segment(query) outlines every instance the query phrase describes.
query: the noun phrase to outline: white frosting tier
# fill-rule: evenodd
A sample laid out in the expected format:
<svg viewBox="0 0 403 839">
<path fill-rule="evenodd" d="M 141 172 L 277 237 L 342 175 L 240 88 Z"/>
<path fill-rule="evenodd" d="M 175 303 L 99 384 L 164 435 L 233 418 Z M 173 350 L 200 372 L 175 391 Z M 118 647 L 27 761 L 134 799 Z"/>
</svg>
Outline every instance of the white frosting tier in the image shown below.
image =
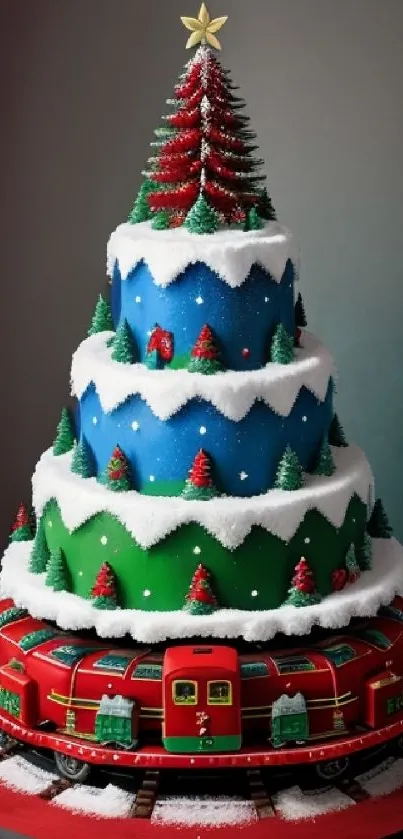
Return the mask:
<svg viewBox="0 0 403 839">
<path fill-rule="evenodd" d="M 223 230 L 210 235 L 200 235 L 189 233 L 184 227 L 163 231 L 154 231 L 149 221 L 134 225 L 127 223 L 122 224 L 111 234 L 107 251 L 107 269 L 110 276 L 117 260 L 122 279 L 126 278 L 143 259 L 148 266 L 156 284 L 164 287 L 175 281 L 188 265 L 198 262 L 203 262 L 216 272 L 220 278 L 233 288 L 241 286 L 247 278 L 254 263 L 261 265 L 272 277 L 275 281 L 280 282 L 286 263 L 289 258 L 295 262 L 290 231 L 275 222 L 270 222 L 261 230 L 242 233 L 238 230 Z"/>
<path fill-rule="evenodd" d="M 363 452 L 356 446 L 332 449 L 336 468 L 335 473 L 330 477 L 306 475 L 304 488 L 291 492 L 274 489 L 265 494 L 249 498 L 239 497 L 219 497 L 209 501 L 187 500 L 180 497 L 159 497 L 142 495 L 134 491 L 117 493 L 100 484 L 95 478 L 85 479 L 70 471 L 72 453 L 55 457 L 51 448 L 45 452 L 37 464 L 33 479 L 33 502 L 37 514 L 41 515 L 44 506 L 53 498 L 58 502 L 65 526 L 72 532 L 97 513 L 108 512 L 117 517 L 141 547 L 148 548 L 182 525 L 191 522 L 199 523 L 225 547 L 233 549 L 242 543 L 254 525 L 258 525 L 287 542 L 291 539 L 309 509 L 316 508 L 337 528 L 342 524 L 351 498 L 355 493 L 367 505 L 373 497 L 373 478 L 371 470 Z"/>
<path fill-rule="evenodd" d="M 340 592 L 333 593 L 318 605 L 299 608 L 285 606 L 278 609 L 258 612 L 222 609 L 211 615 L 202 616 L 190 615 L 185 611 L 157 612 L 118 609 L 114 611 L 97 610 L 89 601 L 70 593 L 53 591 L 45 585 L 45 575 L 34 575 L 27 569 L 32 542 L 11 543 L 4 555 L 0 583 L 0 595 L 14 599 L 17 606 L 24 607 L 35 617 L 56 621 L 61 628 L 74 630 L 95 628 L 99 637 L 122 637 L 127 633 L 139 642 L 154 643 L 171 638 L 203 637 L 232 638 L 241 636 L 250 641 L 267 641 L 280 632 L 290 635 L 307 635 L 315 625 L 331 629 L 345 627 L 351 618 L 375 615 L 380 607 L 389 603 L 397 593 L 403 596 L 403 548 L 395 539 L 385 540 L 373 540 L 373 568 L 363 573 L 357 581 Z"/>
<path fill-rule="evenodd" d="M 325 399 L 330 379 L 335 373 L 333 358 L 314 335 L 304 332 L 302 340 L 304 347 L 296 350 L 296 360 L 288 365 L 270 363 L 263 369 L 245 372 L 228 371 L 209 376 L 184 370 L 150 370 L 142 364 L 127 365 L 118 363 L 111 358 L 112 349 L 106 345 L 113 333 L 103 332 L 92 336 L 83 341 L 73 356 L 71 372 L 72 394 L 80 399 L 90 384 L 94 383 L 103 410 L 107 413 L 111 412 L 132 395 L 139 394 L 159 419 L 166 420 L 177 412 L 191 399 L 199 398 L 211 403 L 214 407 L 230 420 L 239 421 L 247 414 L 257 400 L 263 401 L 279 415 L 288 416 L 303 385 L 321 401 Z"/>
</svg>

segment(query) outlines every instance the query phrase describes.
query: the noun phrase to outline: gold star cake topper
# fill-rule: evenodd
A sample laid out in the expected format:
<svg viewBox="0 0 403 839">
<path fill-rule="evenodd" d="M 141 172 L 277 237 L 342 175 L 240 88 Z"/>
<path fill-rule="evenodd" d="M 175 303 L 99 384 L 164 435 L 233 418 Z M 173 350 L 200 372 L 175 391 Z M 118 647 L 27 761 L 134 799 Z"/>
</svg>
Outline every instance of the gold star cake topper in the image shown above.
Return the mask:
<svg viewBox="0 0 403 839">
<path fill-rule="evenodd" d="M 181 17 L 181 20 L 184 25 L 191 33 L 186 44 L 187 49 L 195 46 L 200 43 L 204 44 L 206 43 L 218 50 L 221 50 L 221 45 L 214 33 L 218 32 L 227 21 L 228 16 L 223 16 L 212 20 L 204 2 L 203 1 L 199 13 L 198 18 L 185 17 Z"/>
</svg>

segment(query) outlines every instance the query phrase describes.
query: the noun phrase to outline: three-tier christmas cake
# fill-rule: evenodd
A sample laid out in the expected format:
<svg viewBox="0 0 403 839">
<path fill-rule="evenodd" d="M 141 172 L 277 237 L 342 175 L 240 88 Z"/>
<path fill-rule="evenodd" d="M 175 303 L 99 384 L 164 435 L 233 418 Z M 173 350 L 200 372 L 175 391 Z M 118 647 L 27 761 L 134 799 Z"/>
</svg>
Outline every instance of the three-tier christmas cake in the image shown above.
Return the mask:
<svg viewBox="0 0 403 839">
<path fill-rule="evenodd" d="M 303 749 L 311 740 L 336 750 L 364 724 L 370 735 L 392 722 L 394 737 L 402 730 L 402 634 L 403 550 L 392 534 L 364 452 L 347 440 L 334 408 L 334 363 L 329 351 L 309 330 L 298 282 L 296 254 L 290 232 L 277 221 L 243 103 L 219 59 L 217 34 L 227 18 L 211 19 L 203 3 L 198 18 L 183 18 L 194 53 L 181 74 L 155 139 L 129 219 L 112 233 L 106 250 L 111 299 L 99 296 L 88 335 L 73 355 L 71 381 L 74 409 L 64 408 L 53 445 L 40 457 L 33 478 L 33 513 L 21 504 L 3 560 L 0 623 L 0 727 L 7 731 L 18 721 L 17 740 L 46 720 L 62 754 L 79 742 L 82 762 L 98 762 L 91 741 L 106 750 L 110 741 L 125 748 L 127 765 L 138 758 L 151 730 L 166 754 L 245 753 L 249 741 L 258 744 L 266 762 L 292 742 L 286 761 L 318 760 L 315 751 Z M 318 639 L 299 640 L 278 652 L 270 642 L 276 635 L 305 636 L 316 626 L 324 630 Z M 91 640 L 79 640 L 82 629 L 92 630 Z"/>
</svg>

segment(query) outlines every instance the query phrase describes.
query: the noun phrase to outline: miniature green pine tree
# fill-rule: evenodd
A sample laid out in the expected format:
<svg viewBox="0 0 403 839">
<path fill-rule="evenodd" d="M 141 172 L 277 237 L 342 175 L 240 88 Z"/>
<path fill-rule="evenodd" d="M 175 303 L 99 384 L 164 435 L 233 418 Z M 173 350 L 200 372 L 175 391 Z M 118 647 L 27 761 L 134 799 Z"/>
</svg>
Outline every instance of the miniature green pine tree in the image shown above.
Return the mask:
<svg viewBox="0 0 403 839">
<path fill-rule="evenodd" d="M 68 570 L 65 558 L 62 550 L 59 548 L 51 552 L 47 567 L 45 581 L 46 585 L 56 591 L 69 591 L 70 587 Z"/>
<path fill-rule="evenodd" d="M 318 457 L 316 465 L 314 472 L 315 475 L 324 476 L 330 477 L 335 471 L 335 465 L 331 449 L 327 439 L 324 439 L 321 446 Z"/>
<path fill-rule="evenodd" d="M 253 231 L 262 229 L 265 224 L 264 220 L 259 214 L 258 210 L 255 205 L 249 210 L 247 214 L 244 228 L 245 232 Z"/>
<path fill-rule="evenodd" d="M 144 361 L 144 365 L 148 368 L 152 370 L 157 370 L 162 368 L 162 360 L 158 350 L 155 349 L 147 353 Z"/>
<path fill-rule="evenodd" d="M 120 447 L 116 446 L 106 468 L 105 473 L 101 476 L 100 481 L 108 486 L 112 490 L 118 492 L 125 492 L 132 489 L 132 485 L 130 471 L 128 462 Z"/>
<path fill-rule="evenodd" d="M 111 331 L 114 329 L 111 311 L 109 303 L 100 294 L 95 307 L 91 325 L 88 331 L 88 337 L 104 331 Z"/>
<path fill-rule="evenodd" d="M 296 454 L 288 444 L 283 455 L 279 462 L 276 475 L 275 484 L 275 488 L 290 491 L 299 490 L 303 484 L 303 470 Z"/>
<path fill-rule="evenodd" d="M 63 408 L 60 421 L 57 427 L 57 433 L 53 445 L 53 453 L 58 456 L 67 453 L 73 448 L 76 437 L 75 430 L 72 417 L 70 412 L 67 408 Z"/>
<path fill-rule="evenodd" d="M 117 600 L 115 576 L 109 564 L 105 561 L 102 565 L 97 575 L 94 585 L 91 590 L 91 597 L 93 605 L 97 608 L 102 609 L 115 609 L 117 606 Z"/>
<path fill-rule="evenodd" d="M 381 499 L 377 499 L 375 503 L 373 511 L 367 526 L 367 530 L 370 536 L 374 538 L 382 538 L 387 539 L 391 538 L 393 531 L 390 525 L 382 503 Z"/>
<path fill-rule="evenodd" d="M 258 210 L 259 214 L 263 219 L 271 221 L 275 221 L 277 218 L 276 213 L 269 195 L 266 188 L 264 188 L 261 193 L 260 199 L 258 205 Z"/>
<path fill-rule="evenodd" d="M 360 569 L 359 565 L 357 561 L 356 552 L 354 544 L 352 543 L 349 548 L 346 555 L 345 562 L 346 567 L 348 574 L 348 580 L 351 584 L 356 581 L 360 575 Z"/>
<path fill-rule="evenodd" d="M 356 553 L 359 566 L 362 571 L 369 570 L 372 568 L 372 540 L 369 534 L 365 531 L 362 543 Z"/>
<path fill-rule="evenodd" d="M 71 471 L 83 478 L 89 478 L 94 476 L 96 472 L 94 458 L 94 457 L 91 449 L 84 436 L 75 446 L 74 448 L 71 466 Z"/>
<path fill-rule="evenodd" d="M 129 326 L 126 320 L 123 320 L 117 329 L 115 337 L 113 341 L 113 347 L 111 356 L 113 360 L 126 364 L 132 364 L 136 362 L 136 356 L 132 334 Z"/>
<path fill-rule="evenodd" d="M 280 323 L 277 328 L 274 334 L 271 346 L 271 361 L 275 363 L 288 364 L 292 362 L 294 358 L 294 340 L 287 332 L 282 323 Z"/>
<path fill-rule="evenodd" d="M 170 225 L 170 215 L 166 210 L 161 210 L 153 215 L 151 225 L 153 229 L 158 230 L 162 230 L 169 229 Z"/>
<path fill-rule="evenodd" d="M 151 216 L 151 211 L 148 200 L 149 194 L 156 188 L 156 184 L 149 179 L 143 181 L 128 218 L 129 223 L 135 224 L 149 220 Z"/>
<path fill-rule="evenodd" d="M 219 228 L 219 217 L 213 206 L 212 208 L 201 193 L 195 203 L 189 211 L 184 224 L 185 228 L 191 233 L 196 234 L 212 234 Z"/>
<path fill-rule="evenodd" d="M 296 301 L 294 309 L 295 315 L 295 322 L 296 326 L 300 328 L 304 328 L 307 326 L 307 322 L 306 315 L 302 298 L 301 294 L 299 293 Z"/>
<path fill-rule="evenodd" d="M 328 437 L 329 444 L 335 447 L 347 447 L 348 443 L 346 439 L 344 431 L 340 422 L 337 414 L 335 413 L 329 428 L 329 432 Z"/>
<path fill-rule="evenodd" d="M 45 532 L 45 526 L 43 516 L 39 521 L 33 546 L 31 551 L 29 563 L 29 570 L 33 573 L 42 573 L 46 571 L 50 556 L 50 552 L 47 543 Z"/>
</svg>

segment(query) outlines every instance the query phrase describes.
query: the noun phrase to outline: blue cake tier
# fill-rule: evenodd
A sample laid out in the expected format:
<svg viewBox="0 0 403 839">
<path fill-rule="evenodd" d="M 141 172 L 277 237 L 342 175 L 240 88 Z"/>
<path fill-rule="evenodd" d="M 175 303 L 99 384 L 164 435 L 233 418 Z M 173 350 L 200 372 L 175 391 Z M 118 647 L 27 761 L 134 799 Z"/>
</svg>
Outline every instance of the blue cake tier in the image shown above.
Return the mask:
<svg viewBox="0 0 403 839">
<path fill-rule="evenodd" d="M 104 412 L 95 388 L 91 385 L 80 400 L 80 421 L 81 431 L 94 453 L 99 474 L 105 469 L 115 446 L 119 445 L 131 464 L 135 488 L 142 493 L 157 495 L 178 495 L 181 491 L 195 455 L 201 447 L 213 457 L 215 483 L 220 492 L 230 495 L 248 497 L 264 493 L 273 486 L 279 459 L 288 443 L 297 454 L 303 467 L 308 470 L 312 467 L 323 437 L 327 434 L 332 417 L 332 382 L 322 403 L 307 388 L 302 388 L 289 415 L 284 417 L 279 415 L 263 402 L 255 402 L 244 418 L 237 422 L 227 418 L 210 403 L 199 399 L 193 399 L 166 421 L 159 419 L 139 395 L 132 396 L 110 413 Z"/>
<path fill-rule="evenodd" d="M 192 349 L 205 323 L 212 328 L 220 349 L 224 368 L 244 371 L 258 369 L 268 362 L 271 339 L 278 324 L 282 323 L 289 334 L 294 335 L 294 270 L 288 238 L 279 225 L 268 225 L 269 232 L 261 231 L 251 235 L 230 231 L 221 239 L 219 234 L 209 237 L 192 235 L 184 231 L 152 231 L 147 224 L 122 225 L 110 240 L 108 259 L 112 282 L 112 307 L 115 325 L 126 319 L 131 328 L 140 360 L 144 360 L 150 335 L 156 324 L 173 335 L 174 355 L 169 367 L 174 368 L 187 368 Z"/>
</svg>

